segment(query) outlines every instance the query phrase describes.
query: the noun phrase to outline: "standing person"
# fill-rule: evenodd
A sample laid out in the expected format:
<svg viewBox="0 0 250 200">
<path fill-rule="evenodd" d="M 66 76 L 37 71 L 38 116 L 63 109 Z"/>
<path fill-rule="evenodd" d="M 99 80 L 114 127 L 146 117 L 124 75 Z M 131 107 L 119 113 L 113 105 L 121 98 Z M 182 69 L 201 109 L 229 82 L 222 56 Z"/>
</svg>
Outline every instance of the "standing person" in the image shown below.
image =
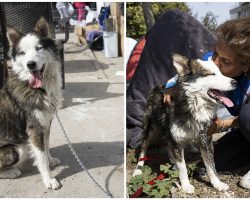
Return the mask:
<svg viewBox="0 0 250 200">
<path fill-rule="evenodd" d="M 74 12 L 73 6 L 69 3 L 65 2 L 57 2 L 56 5 L 57 10 L 59 11 L 60 17 L 61 20 L 67 18 L 67 19 L 70 18 L 71 14 L 72 16 Z"/>
<path fill-rule="evenodd" d="M 85 8 L 85 7 L 87 4 L 83 2 L 74 2 L 73 4 L 75 8 L 76 8 L 78 13 L 77 20 L 80 21 L 85 20 L 86 18 L 87 12 Z"/>
</svg>

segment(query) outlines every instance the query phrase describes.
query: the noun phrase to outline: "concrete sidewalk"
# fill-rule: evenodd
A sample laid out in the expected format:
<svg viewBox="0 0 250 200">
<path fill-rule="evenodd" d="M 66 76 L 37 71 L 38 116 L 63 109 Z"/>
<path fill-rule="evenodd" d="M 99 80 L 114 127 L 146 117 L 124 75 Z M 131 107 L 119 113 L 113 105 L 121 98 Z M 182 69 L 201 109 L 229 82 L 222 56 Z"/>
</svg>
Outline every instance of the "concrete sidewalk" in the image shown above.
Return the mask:
<svg viewBox="0 0 250 200">
<path fill-rule="evenodd" d="M 64 98 L 63 108 L 59 111 L 59 116 L 68 135 L 75 149 L 83 162 L 91 174 L 96 180 L 105 190 L 109 190 L 112 195 L 117 198 L 124 197 L 124 137 L 123 133 L 124 123 L 124 90 L 123 57 L 106 59 L 103 52 L 92 52 L 88 49 L 84 51 L 76 52 L 77 48 L 74 43 L 76 41 L 74 35 L 70 33 L 70 40 L 65 46 L 65 51 L 71 51 L 74 53 L 65 53 L 65 68 L 66 88 L 63 90 Z M 70 151 L 57 120 L 54 118 L 51 129 L 51 154 L 55 157 L 61 158 L 62 164 L 54 169 L 52 173 L 62 185 L 62 188 L 56 191 L 48 190 L 44 187 L 41 177 L 37 169 L 29 165 L 20 178 L 9 180 L 0 180 L 0 197 L 59 197 L 63 198 L 70 197 L 77 197 L 81 198 L 88 197 L 106 198 L 108 196 L 96 186 L 86 173 L 82 170 Z"/>
</svg>

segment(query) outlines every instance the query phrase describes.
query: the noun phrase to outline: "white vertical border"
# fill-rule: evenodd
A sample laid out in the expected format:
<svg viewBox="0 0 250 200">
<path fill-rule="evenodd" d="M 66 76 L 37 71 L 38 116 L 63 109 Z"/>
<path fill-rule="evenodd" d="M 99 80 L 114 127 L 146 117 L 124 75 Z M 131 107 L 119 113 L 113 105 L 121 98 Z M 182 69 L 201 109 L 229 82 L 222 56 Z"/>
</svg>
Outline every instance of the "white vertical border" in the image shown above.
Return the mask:
<svg viewBox="0 0 250 200">
<path fill-rule="evenodd" d="M 123 48 L 124 48 L 123 50 L 124 54 L 123 52 L 124 74 L 124 198 L 126 198 L 127 192 L 127 183 L 126 179 L 127 175 L 127 168 L 126 163 L 127 159 L 126 154 L 126 149 L 127 145 L 126 136 L 127 136 L 126 131 L 127 130 L 126 127 L 126 65 L 127 65 L 125 57 L 126 57 L 126 24 L 126 11 L 127 3 L 126 1 L 122 1 L 124 2 L 124 25 L 123 29 L 124 33 L 123 41 L 124 43 Z"/>
</svg>

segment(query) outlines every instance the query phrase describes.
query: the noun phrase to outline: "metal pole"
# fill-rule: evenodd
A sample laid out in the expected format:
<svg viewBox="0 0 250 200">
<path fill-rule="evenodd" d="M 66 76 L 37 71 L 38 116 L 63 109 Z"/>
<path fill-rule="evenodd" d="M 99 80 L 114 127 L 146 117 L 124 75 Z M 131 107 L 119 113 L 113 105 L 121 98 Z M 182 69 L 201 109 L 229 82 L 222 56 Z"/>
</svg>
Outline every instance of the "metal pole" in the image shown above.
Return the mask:
<svg viewBox="0 0 250 200">
<path fill-rule="evenodd" d="M 3 3 L 0 3 L 0 31 L 1 29 L 0 38 L 0 90 L 3 86 L 5 77 L 5 73 L 4 58 L 6 57 L 7 53 L 4 51 L 7 51 L 7 49 L 4 49 L 4 48 L 6 41 L 6 27 L 4 25 L 4 21 L 3 21 L 5 16 L 4 15 L 3 8 L 2 10 Z"/>
</svg>

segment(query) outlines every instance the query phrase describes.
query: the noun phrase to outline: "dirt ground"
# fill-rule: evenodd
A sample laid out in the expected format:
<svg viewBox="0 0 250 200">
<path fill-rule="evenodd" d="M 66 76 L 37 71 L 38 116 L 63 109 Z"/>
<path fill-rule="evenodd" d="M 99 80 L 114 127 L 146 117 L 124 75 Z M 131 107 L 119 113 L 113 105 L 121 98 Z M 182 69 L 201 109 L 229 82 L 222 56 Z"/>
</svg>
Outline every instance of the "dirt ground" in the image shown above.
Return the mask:
<svg viewBox="0 0 250 200">
<path fill-rule="evenodd" d="M 208 180 L 206 174 L 200 175 L 199 173 L 195 173 L 193 177 L 190 177 L 190 181 L 193 186 L 194 184 L 195 190 L 195 194 L 186 194 L 179 190 L 177 187 L 172 190 L 175 192 L 171 192 L 171 197 L 174 198 L 250 198 L 250 190 L 242 189 L 238 184 L 240 180 L 241 176 L 249 170 L 250 166 L 233 172 L 228 172 L 218 173 L 220 180 L 228 184 L 229 186 L 229 190 L 225 192 L 220 192 L 213 188 Z M 127 149 L 127 164 L 126 162 L 127 170 L 127 186 L 129 183 L 133 172 L 136 166 L 137 160 L 135 156 L 137 152 L 135 149 Z M 152 170 L 157 172 L 159 176 L 159 165 L 161 164 L 154 161 L 146 161 L 144 164 L 150 166 Z M 199 153 L 192 158 L 197 157 L 193 160 L 199 161 L 200 159 Z M 157 150 L 151 149 L 152 156 L 155 155 Z M 162 152 L 158 151 L 158 152 L 162 159 Z M 148 197 L 146 196 L 140 196 L 143 197 Z M 187 163 L 189 162 L 191 161 L 187 161 Z"/>
</svg>

